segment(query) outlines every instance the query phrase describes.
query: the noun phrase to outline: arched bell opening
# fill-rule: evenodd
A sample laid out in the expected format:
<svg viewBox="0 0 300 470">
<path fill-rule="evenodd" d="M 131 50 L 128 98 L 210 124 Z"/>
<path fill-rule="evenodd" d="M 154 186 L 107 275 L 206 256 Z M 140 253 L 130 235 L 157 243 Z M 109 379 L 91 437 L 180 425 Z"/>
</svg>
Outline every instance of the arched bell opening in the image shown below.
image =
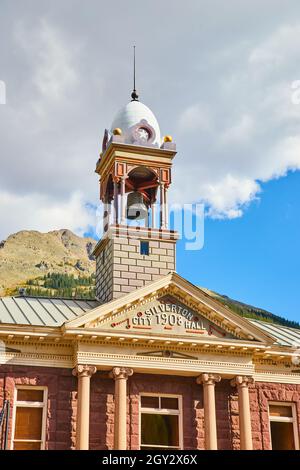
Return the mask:
<svg viewBox="0 0 300 470">
<path fill-rule="evenodd" d="M 164 229 L 167 228 L 168 215 L 167 202 L 167 193 L 168 185 L 164 180 L 160 180 L 156 171 L 146 166 L 141 165 L 134 168 L 126 175 L 125 172 L 118 175 L 110 174 L 107 179 L 101 182 L 101 199 L 104 204 L 104 211 L 103 220 L 104 232 L 108 230 L 110 222 L 117 225 L 128 225 L 128 221 L 132 222 L 136 221 L 138 225 L 147 227 Z M 159 189 L 159 201 L 157 202 Z"/>
<path fill-rule="evenodd" d="M 148 225 L 149 219 L 149 209 L 156 200 L 156 196 L 158 184 L 158 178 L 156 173 L 151 169 L 145 166 L 139 166 L 129 172 L 126 182 L 126 192 L 128 192 L 126 215 L 127 219 L 132 220 L 145 220 L 146 225 Z"/>
<path fill-rule="evenodd" d="M 101 184 L 100 199 L 101 199 L 103 203 L 111 203 L 114 197 L 114 183 L 112 177 L 112 175 L 109 175 L 109 176 L 106 180 L 102 181 L 101 179 Z"/>
<path fill-rule="evenodd" d="M 111 175 L 110 174 L 106 181 L 101 181 L 101 186 L 100 197 L 103 203 L 103 233 L 107 232 L 110 224 L 111 214 L 111 204 L 114 198 L 114 183 Z"/>
<path fill-rule="evenodd" d="M 130 192 L 137 191 L 143 194 L 144 199 L 146 204 L 149 205 L 156 199 L 156 195 L 158 186 L 158 177 L 156 173 L 151 169 L 145 166 L 140 166 L 135 168 L 129 172 L 128 177 L 126 181 L 126 192 Z"/>
</svg>

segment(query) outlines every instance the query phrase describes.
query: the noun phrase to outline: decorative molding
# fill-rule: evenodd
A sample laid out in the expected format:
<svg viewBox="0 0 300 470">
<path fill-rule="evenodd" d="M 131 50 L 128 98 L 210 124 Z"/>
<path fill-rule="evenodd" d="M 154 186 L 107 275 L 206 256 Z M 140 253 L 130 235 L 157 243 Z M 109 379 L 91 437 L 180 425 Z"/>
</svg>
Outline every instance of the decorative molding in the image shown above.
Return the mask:
<svg viewBox="0 0 300 470">
<path fill-rule="evenodd" d="M 82 377 L 90 377 L 97 372 L 97 367 L 95 366 L 78 364 L 78 365 L 74 366 L 76 367 L 72 370 L 72 374 L 77 377 L 79 378 Z"/>
<path fill-rule="evenodd" d="M 254 364 L 258 366 L 258 367 L 263 366 L 274 366 L 278 367 L 278 366 L 282 367 L 283 366 L 287 368 L 291 368 L 292 366 L 292 362 L 291 360 L 293 356 L 293 352 L 283 358 L 280 359 L 280 362 L 277 358 L 278 356 L 280 357 L 282 353 L 278 352 L 277 352 L 276 356 L 270 349 L 268 352 L 269 353 L 271 357 L 269 358 L 265 358 L 258 356 L 259 357 L 254 357 L 253 360 Z"/>
<path fill-rule="evenodd" d="M 5 346 L 13 348 L 15 346 L 37 347 L 41 349 L 41 350 L 46 349 L 66 349 L 73 350 L 74 339 L 70 339 L 66 342 L 62 342 L 63 338 L 59 338 L 61 340 L 54 342 L 52 338 L 51 341 L 40 341 L 35 337 L 30 338 L 30 339 L 25 341 L 21 337 L 17 337 L 13 341 L 9 340 L 9 341 L 2 340 Z"/>
<path fill-rule="evenodd" d="M 73 355 L 63 355 L 47 354 L 39 353 L 23 352 L 21 353 L 0 353 L 0 365 L 22 365 L 31 366 L 68 368 L 73 368 Z"/>
<path fill-rule="evenodd" d="M 241 340 L 237 342 L 235 339 L 227 339 L 207 337 L 207 336 L 199 338 L 196 336 L 164 336 L 152 333 L 147 336 L 144 333 L 134 332 L 129 333 L 121 330 L 117 333 L 110 330 L 104 330 L 94 332 L 93 329 L 86 330 L 84 328 L 72 330 L 72 332 L 75 336 L 82 335 L 80 339 L 80 344 L 96 344 L 104 347 L 108 345 L 119 347 L 128 347 L 132 349 L 141 348 L 151 349 L 168 344 L 168 348 L 177 351 L 183 351 L 190 352 L 192 347 L 193 352 L 197 352 L 201 354 L 211 353 L 221 355 L 225 355 L 245 357 L 252 359 L 254 350 L 257 349 L 257 345 Z M 98 336 L 98 341 L 90 340 L 89 336 L 95 336 L 96 332 Z"/>
<path fill-rule="evenodd" d="M 178 289 L 174 289 L 172 285 L 168 287 L 159 289 L 155 292 L 145 296 L 142 301 L 138 301 L 135 303 L 131 303 L 129 307 L 120 308 L 117 313 L 112 314 L 110 312 L 102 317 L 90 322 L 86 324 L 86 327 L 91 328 L 99 328 L 109 320 L 113 318 L 116 323 L 119 318 L 125 316 L 136 310 L 137 304 L 142 307 L 146 307 L 150 302 L 158 301 L 163 296 L 170 295 L 176 300 L 205 318 L 206 319 L 230 334 L 241 340 L 249 340 L 248 336 L 242 333 L 242 330 L 231 326 L 228 320 L 221 321 L 217 319 L 215 313 L 211 314 L 210 310 L 200 302 L 191 301 L 187 295 L 178 295 Z"/>
<path fill-rule="evenodd" d="M 114 367 L 110 373 L 109 376 L 115 380 L 125 379 L 126 381 L 128 378 L 128 377 L 133 375 L 133 370 L 132 368 L 124 367 Z"/>
<path fill-rule="evenodd" d="M 77 352 L 77 362 L 91 364 L 107 370 L 113 366 L 117 366 L 130 367 L 146 371 L 153 370 L 160 374 L 164 374 L 172 371 L 176 371 L 183 375 L 199 375 L 200 372 L 217 373 L 228 376 L 239 375 L 253 375 L 254 369 L 252 363 L 239 363 L 224 361 L 225 362 L 210 360 L 198 360 L 174 358 L 170 358 L 151 356 L 132 356 L 127 354 L 121 355 L 105 353 L 93 353 Z"/>
<path fill-rule="evenodd" d="M 233 380 L 232 379 L 230 383 L 232 387 L 242 388 L 247 387 L 252 384 L 254 383 L 254 378 L 251 376 L 246 376 L 238 375 Z"/>
<path fill-rule="evenodd" d="M 206 373 L 204 373 L 197 377 L 196 382 L 198 384 L 203 384 L 204 386 L 209 385 L 214 385 L 219 382 L 221 381 L 221 376 L 218 374 Z"/>
<path fill-rule="evenodd" d="M 173 272 L 158 280 L 124 296 L 94 309 L 81 317 L 66 323 L 63 328 L 66 334 L 68 334 L 68 330 L 74 327 L 88 326 L 99 327 L 110 318 L 116 319 L 120 316 L 130 312 L 139 302 L 141 296 L 144 302 L 149 302 L 150 299 L 155 300 L 161 295 L 160 292 L 173 295 L 184 304 L 191 308 L 229 333 L 239 338 L 254 341 L 253 338 L 258 339 L 257 344 L 267 346 L 274 343 L 274 339 L 252 324 L 247 320 L 234 313 L 229 309 L 210 297 L 200 289 L 194 286 L 174 272 Z M 112 311 L 117 311 L 112 317 Z M 126 304 L 130 304 L 129 310 Z"/>
<path fill-rule="evenodd" d="M 199 358 L 197 357 L 184 354 L 175 351 L 169 350 L 158 350 L 160 351 L 155 350 L 155 351 L 142 352 L 138 352 L 137 354 L 138 356 L 157 357 L 177 358 L 199 360 Z"/>
<path fill-rule="evenodd" d="M 255 382 L 259 382 L 292 384 L 300 385 L 300 374 L 296 374 L 280 372 L 270 371 L 255 371 L 253 376 L 255 380 Z"/>
<path fill-rule="evenodd" d="M 116 162 L 124 161 L 124 156 L 128 164 L 142 164 L 148 161 L 153 165 L 169 168 L 171 166 L 172 160 L 176 154 L 175 150 L 162 149 L 154 146 L 149 147 L 115 142 L 110 142 L 105 151 L 102 155 L 97 164 L 96 171 L 103 178 L 107 176 Z"/>
</svg>

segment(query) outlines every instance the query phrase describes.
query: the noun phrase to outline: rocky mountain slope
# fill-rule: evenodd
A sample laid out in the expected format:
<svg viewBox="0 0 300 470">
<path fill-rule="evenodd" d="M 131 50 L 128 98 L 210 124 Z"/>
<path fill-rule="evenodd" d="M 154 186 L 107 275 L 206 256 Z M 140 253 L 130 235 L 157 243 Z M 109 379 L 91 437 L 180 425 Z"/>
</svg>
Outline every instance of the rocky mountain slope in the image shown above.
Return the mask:
<svg viewBox="0 0 300 470">
<path fill-rule="evenodd" d="M 206 293 L 213 297 L 224 305 L 230 308 L 234 312 L 244 317 L 251 319 L 255 319 L 267 322 L 274 323 L 289 327 L 296 328 L 300 328 L 299 322 L 289 320 L 281 316 L 272 313 L 266 310 L 232 299 L 225 295 L 222 295 L 212 291 L 205 288 L 202 288 Z"/>
<path fill-rule="evenodd" d="M 40 296 L 76 297 L 81 298 L 94 298 L 95 270 L 95 261 L 92 256 L 96 241 L 90 238 L 82 238 L 67 230 L 63 229 L 46 233 L 34 231 L 22 231 L 11 235 L 4 241 L 0 242 L 0 296 L 9 295 L 17 295 L 20 287 L 25 287 L 27 295 Z M 300 328 L 299 323 L 293 322 L 262 309 L 254 307 L 201 287 L 205 292 L 215 298 L 241 316 L 280 324 L 291 327 Z"/>
<path fill-rule="evenodd" d="M 94 239 L 80 237 L 68 230 L 63 230 L 52 231 L 48 233 L 42 233 L 35 231 L 21 231 L 15 234 L 10 235 L 6 240 L 0 243 L 0 296 L 8 295 L 14 291 L 16 287 L 28 284 L 29 280 L 43 277 L 49 273 L 67 274 L 76 277 L 88 277 L 94 274 L 95 270 L 95 262 L 92 256 L 92 252 L 96 242 Z"/>
</svg>

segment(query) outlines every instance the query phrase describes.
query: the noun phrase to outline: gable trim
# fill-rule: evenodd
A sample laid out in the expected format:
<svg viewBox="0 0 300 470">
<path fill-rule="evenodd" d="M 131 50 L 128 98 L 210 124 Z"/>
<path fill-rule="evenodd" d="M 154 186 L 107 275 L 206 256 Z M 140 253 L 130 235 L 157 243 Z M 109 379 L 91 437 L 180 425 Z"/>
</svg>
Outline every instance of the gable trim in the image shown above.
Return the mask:
<svg viewBox="0 0 300 470">
<path fill-rule="evenodd" d="M 268 344 L 274 344 L 274 339 L 244 318 L 236 314 L 216 300 L 211 298 L 209 295 L 180 276 L 176 273 L 171 273 L 164 277 L 135 291 L 110 302 L 102 305 L 79 317 L 64 324 L 64 331 L 71 329 L 89 326 L 100 317 L 102 322 L 111 317 L 112 318 L 117 314 L 131 308 L 135 303 L 144 301 L 149 298 L 168 293 L 176 297 L 185 304 L 190 305 L 208 320 L 232 334 L 242 339 L 251 340 L 256 340 Z"/>
</svg>

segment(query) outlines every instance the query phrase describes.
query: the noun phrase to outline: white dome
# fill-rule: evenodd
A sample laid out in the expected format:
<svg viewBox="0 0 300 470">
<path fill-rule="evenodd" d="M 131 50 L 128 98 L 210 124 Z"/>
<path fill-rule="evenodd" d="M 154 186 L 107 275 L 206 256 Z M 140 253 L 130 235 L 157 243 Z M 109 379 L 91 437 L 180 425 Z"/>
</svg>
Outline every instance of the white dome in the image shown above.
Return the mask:
<svg viewBox="0 0 300 470">
<path fill-rule="evenodd" d="M 145 105 L 139 101 L 131 101 L 124 107 L 118 112 L 113 121 L 111 128 L 111 132 L 116 128 L 120 128 L 125 135 L 129 129 L 133 126 L 137 125 L 143 120 L 147 121 L 148 124 L 154 129 L 155 133 L 155 138 L 153 144 L 161 145 L 160 129 L 156 118 L 150 109 Z"/>
</svg>

